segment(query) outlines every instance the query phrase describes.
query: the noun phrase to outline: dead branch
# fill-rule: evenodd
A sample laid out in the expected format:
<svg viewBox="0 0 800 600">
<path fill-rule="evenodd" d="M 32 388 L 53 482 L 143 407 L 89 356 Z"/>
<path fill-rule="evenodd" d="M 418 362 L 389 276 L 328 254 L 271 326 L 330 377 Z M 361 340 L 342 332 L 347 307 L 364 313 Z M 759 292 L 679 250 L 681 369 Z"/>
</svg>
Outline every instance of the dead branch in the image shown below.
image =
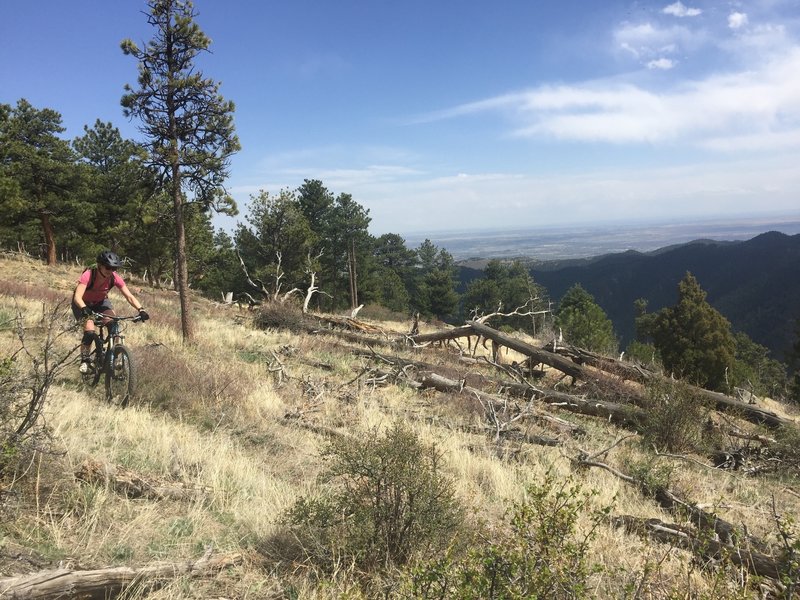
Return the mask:
<svg viewBox="0 0 800 600">
<path fill-rule="evenodd" d="M 242 257 L 240 253 L 237 248 L 236 252 L 240 263 L 240 265 L 247 281 L 251 286 L 257 290 L 266 297 L 270 297 L 270 294 L 264 282 L 258 279 L 255 279 L 251 277 Z"/>
<path fill-rule="evenodd" d="M 487 315 L 477 316 L 477 309 L 472 312 L 473 316 L 473 321 L 480 323 L 485 323 L 490 319 L 496 317 L 526 316 L 530 316 L 542 314 L 548 314 L 551 310 L 544 310 L 534 311 L 532 308 L 534 301 L 539 299 L 532 297 L 522 305 L 516 308 L 512 312 L 506 313 L 500 312 L 502 307 L 502 301 L 498 306 L 496 311 Z M 526 312 L 520 312 L 523 310 L 531 304 L 531 309 Z"/>
</svg>

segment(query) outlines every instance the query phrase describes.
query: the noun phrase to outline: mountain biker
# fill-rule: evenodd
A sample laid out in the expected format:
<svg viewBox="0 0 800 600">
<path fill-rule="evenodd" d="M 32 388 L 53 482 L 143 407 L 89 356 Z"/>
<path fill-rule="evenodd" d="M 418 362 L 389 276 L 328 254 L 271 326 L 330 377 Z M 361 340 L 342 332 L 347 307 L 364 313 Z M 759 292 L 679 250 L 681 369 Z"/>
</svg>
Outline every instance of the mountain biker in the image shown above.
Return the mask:
<svg viewBox="0 0 800 600">
<path fill-rule="evenodd" d="M 93 312 L 114 316 L 113 307 L 107 296 L 113 286 L 118 287 L 121 293 L 132 307 L 137 310 L 142 321 L 148 320 L 149 316 L 141 304 L 130 291 L 123 279 L 114 271 L 123 265 L 118 255 L 110 250 L 104 250 L 98 254 L 95 267 L 85 270 L 81 275 L 74 291 L 72 302 L 72 312 L 78 322 L 84 321 L 83 334 L 81 342 L 81 364 L 79 369 L 81 373 L 88 373 L 91 368 L 91 346 L 94 340 L 95 325 L 91 316 Z"/>
</svg>

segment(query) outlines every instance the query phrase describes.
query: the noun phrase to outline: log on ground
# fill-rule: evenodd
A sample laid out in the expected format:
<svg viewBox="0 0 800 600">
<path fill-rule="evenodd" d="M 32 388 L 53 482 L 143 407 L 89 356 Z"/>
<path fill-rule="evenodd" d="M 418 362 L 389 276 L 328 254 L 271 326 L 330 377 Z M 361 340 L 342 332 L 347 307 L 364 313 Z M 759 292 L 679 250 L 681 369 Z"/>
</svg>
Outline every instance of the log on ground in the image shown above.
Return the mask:
<svg viewBox="0 0 800 600">
<path fill-rule="evenodd" d="M 114 567 L 92 570 L 55 569 L 22 576 L 0 578 L 0 598 L 11 600 L 51 600 L 71 598 L 78 598 L 88 600 L 104 600 L 114 598 L 133 586 L 155 586 L 180 576 L 199 577 L 211 575 L 225 568 L 241 563 L 243 557 L 239 554 L 213 555 L 209 551 L 203 557 L 194 561 L 178 562 L 161 562 L 141 568 L 121 567 Z"/>
</svg>

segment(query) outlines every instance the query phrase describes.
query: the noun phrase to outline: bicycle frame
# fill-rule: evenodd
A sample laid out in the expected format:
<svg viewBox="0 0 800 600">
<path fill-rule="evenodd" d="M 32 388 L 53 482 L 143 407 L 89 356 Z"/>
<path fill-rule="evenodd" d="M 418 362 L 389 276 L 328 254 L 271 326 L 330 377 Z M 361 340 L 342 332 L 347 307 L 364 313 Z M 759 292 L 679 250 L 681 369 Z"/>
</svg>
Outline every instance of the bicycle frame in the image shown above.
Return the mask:
<svg viewBox="0 0 800 600">
<path fill-rule="evenodd" d="M 94 387 L 98 382 L 101 376 L 105 374 L 105 395 L 108 402 L 122 407 L 126 406 L 135 389 L 135 375 L 133 362 L 130 352 L 124 345 L 124 339 L 121 323 L 126 320 L 141 322 L 141 316 L 127 317 L 97 313 L 91 315 L 96 327 L 94 339 L 94 348 L 92 352 L 93 372 L 83 375 L 84 382 Z"/>
</svg>

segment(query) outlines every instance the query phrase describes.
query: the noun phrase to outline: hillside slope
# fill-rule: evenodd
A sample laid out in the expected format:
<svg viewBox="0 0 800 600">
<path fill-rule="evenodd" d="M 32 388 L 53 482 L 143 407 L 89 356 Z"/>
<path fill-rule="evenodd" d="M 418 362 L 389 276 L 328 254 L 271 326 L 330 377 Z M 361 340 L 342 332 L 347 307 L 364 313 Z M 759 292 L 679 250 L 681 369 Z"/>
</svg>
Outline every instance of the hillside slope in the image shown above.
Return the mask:
<svg viewBox="0 0 800 600">
<path fill-rule="evenodd" d="M 288 307 L 272 305 L 255 314 L 194 297 L 197 338 L 193 344 L 182 344 L 176 293 L 128 280 L 150 312 L 152 321 L 125 329 L 139 375 L 139 392 L 125 411 L 106 405 L 99 390 L 81 386 L 74 351 L 79 337 L 64 303 L 80 271 L 74 264 L 47 267 L 25 257 L 0 257 L 0 359 L 12 357 L 20 374 L 45 365 L 34 361 L 45 344 L 53 356 L 73 356 L 52 378 L 37 436 L 15 452 L 0 439 L 0 592 L 27 575 L 60 568 L 78 578 L 87 571 L 119 567 L 160 569 L 160 579 L 142 578 L 123 595 L 128 600 L 218 598 L 468 598 L 479 593 L 455 589 L 461 577 L 478 577 L 493 564 L 508 586 L 544 586 L 552 572 L 559 588 L 540 597 L 677 598 L 739 599 L 781 593 L 777 577 L 800 578 L 782 561 L 781 531 L 791 545 L 800 537 L 780 516 L 800 513 L 800 435 L 794 425 L 771 429 L 714 409 L 672 381 L 661 391 L 581 366 L 572 381 L 556 369 L 537 369 L 523 378 L 523 355 L 502 351 L 498 367 L 481 344 L 406 344 L 409 322 L 354 321 L 330 315 L 302 315 Z M 381 457 L 358 475 L 368 480 L 374 469 L 407 457 L 408 443 L 393 454 L 372 453 L 368 441 L 384 439 L 397 423 L 411 432 L 412 439 L 434 450 L 439 469 L 463 513 L 456 534 L 427 539 L 419 532 L 391 569 L 366 568 L 370 554 L 349 555 L 327 531 L 348 532 L 350 511 L 324 513 L 310 532 L 287 528 L 287 509 L 306 518 L 327 492 L 343 493 L 362 478 L 327 477 L 332 448 L 357 448 L 350 458 Z M 30 398 L 0 373 L 0 408 L 19 394 L 23 405 Z M 793 408 L 761 398 L 758 406 L 796 424 Z M 698 519 L 718 531 L 700 545 L 681 543 L 698 530 Z M 208 552 L 228 565 L 212 570 L 194 569 Z M 0 410 L 0 433 L 7 435 L 17 413 Z M 493 556 L 525 569 L 511 577 Z M 419 459 L 405 475 L 411 482 L 424 463 Z M 520 520 L 511 522 L 508 509 L 521 506 Z M 520 383 L 524 396 L 504 395 Z M 536 347 L 542 341 L 519 337 L 520 341 Z M 423 385 L 424 378 L 452 386 Z M 437 518 L 421 509 L 427 524 Z M 117 590 L 96 597 L 117 597 Z"/>
<path fill-rule="evenodd" d="M 730 321 L 735 330 L 744 332 L 755 341 L 771 350 L 774 357 L 782 361 L 794 341 L 794 324 L 800 316 L 800 234 L 791 236 L 776 232 L 768 232 L 747 241 L 731 243 L 698 242 L 647 254 L 632 251 L 603 257 L 588 264 L 553 270 L 532 270 L 534 279 L 545 286 L 556 302 L 576 282 L 592 294 L 611 319 L 624 347 L 634 336 L 633 302 L 641 297 L 648 300 L 648 310 L 654 312 L 677 301 L 677 285 L 687 271 L 692 272 L 708 295 L 707 300 Z"/>
</svg>

